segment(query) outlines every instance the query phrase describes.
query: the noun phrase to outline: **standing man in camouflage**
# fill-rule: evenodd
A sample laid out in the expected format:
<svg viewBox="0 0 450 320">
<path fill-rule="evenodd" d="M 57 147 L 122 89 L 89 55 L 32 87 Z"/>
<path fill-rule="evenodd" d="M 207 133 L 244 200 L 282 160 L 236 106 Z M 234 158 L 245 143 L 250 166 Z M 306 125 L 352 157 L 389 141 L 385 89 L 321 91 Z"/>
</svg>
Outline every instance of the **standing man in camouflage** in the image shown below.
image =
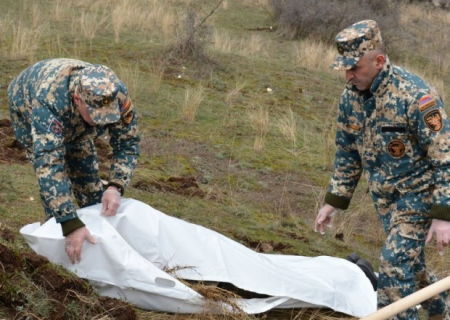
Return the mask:
<svg viewBox="0 0 450 320">
<path fill-rule="evenodd" d="M 347 84 L 339 103 L 334 172 L 325 201 L 316 218 L 315 229 L 323 233 L 336 209 L 347 209 L 363 170 L 367 176 L 370 191 L 387 238 L 381 252 L 377 296 L 379 309 L 437 281 L 436 277 L 426 269 L 424 253 L 425 243 L 430 243 L 436 235 L 438 251 L 443 255 L 443 248 L 450 243 L 450 125 L 441 99 L 436 89 L 414 74 L 391 64 L 385 50 L 376 21 L 366 20 L 357 23 L 341 31 L 335 38 L 338 51 L 340 55 L 332 65 L 333 69 L 345 71 Z M 446 304 L 446 293 L 425 301 L 424 306 L 432 319 L 450 319 L 449 308 Z M 418 319 L 417 309 L 411 308 L 398 315 L 395 319 Z"/>
<path fill-rule="evenodd" d="M 79 206 L 83 207 L 102 202 L 102 213 L 106 216 L 115 215 L 120 203 L 120 198 L 132 177 L 139 154 L 139 139 L 136 112 L 128 96 L 127 88 L 111 69 L 102 65 L 95 65 L 72 59 L 49 59 L 37 63 L 22 71 L 9 85 L 8 91 L 10 114 L 16 138 L 25 147 L 28 159 L 33 164 L 37 177 L 41 199 L 47 218 L 55 217 L 56 221 L 61 224 L 63 234 L 66 238 L 66 252 L 73 263 L 80 261 L 82 245 L 85 239 L 94 244 L 94 239 L 77 215 L 72 193 Z M 107 131 L 110 136 L 110 142 L 113 152 L 113 161 L 110 169 L 108 185 L 104 188 L 98 174 L 99 169 L 97 156 L 93 139 Z"/>
</svg>

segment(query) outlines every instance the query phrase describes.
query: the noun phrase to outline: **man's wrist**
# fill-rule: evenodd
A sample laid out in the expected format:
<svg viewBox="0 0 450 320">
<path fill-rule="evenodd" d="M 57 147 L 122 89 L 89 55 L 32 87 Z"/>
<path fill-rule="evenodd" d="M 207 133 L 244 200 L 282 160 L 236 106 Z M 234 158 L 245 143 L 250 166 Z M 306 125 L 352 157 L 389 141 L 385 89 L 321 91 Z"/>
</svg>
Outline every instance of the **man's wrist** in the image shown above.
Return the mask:
<svg viewBox="0 0 450 320">
<path fill-rule="evenodd" d="M 85 225 L 77 216 L 76 218 L 61 222 L 61 225 L 63 236 L 66 236 L 77 229 L 84 227 Z"/>
<path fill-rule="evenodd" d="M 438 205 L 434 204 L 431 207 L 430 218 L 435 219 L 443 220 L 446 221 L 450 221 L 450 207 L 442 205 Z"/>
<path fill-rule="evenodd" d="M 324 200 L 325 203 L 328 204 L 336 209 L 346 210 L 349 206 L 350 202 L 350 200 L 340 196 L 335 195 L 330 192 L 327 192 L 327 193 Z"/>
<path fill-rule="evenodd" d="M 124 188 L 120 184 L 112 182 L 108 182 L 107 187 L 106 185 L 106 190 L 108 190 L 110 188 L 114 188 L 119 192 L 122 197 L 124 193 Z"/>
</svg>

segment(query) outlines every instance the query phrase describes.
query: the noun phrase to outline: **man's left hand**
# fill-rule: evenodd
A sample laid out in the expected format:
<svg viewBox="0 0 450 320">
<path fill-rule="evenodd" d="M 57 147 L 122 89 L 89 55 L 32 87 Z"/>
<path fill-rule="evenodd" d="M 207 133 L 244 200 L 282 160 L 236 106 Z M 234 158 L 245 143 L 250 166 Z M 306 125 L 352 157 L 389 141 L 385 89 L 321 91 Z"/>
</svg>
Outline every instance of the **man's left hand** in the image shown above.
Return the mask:
<svg viewBox="0 0 450 320">
<path fill-rule="evenodd" d="M 106 190 L 104 191 L 102 199 L 102 214 L 106 216 L 114 216 L 116 213 L 120 205 L 120 202 L 121 194 L 118 189 L 112 186 L 111 186 Z"/>
<path fill-rule="evenodd" d="M 436 235 L 436 244 L 438 251 L 440 255 L 443 255 L 443 251 L 445 246 L 449 245 L 450 241 L 450 221 L 441 220 L 437 219 L 433 219 L 432 222 L 426 241 L 427 245 L 428 244 L 433 240 L 434 235 Z"/>
</svg>

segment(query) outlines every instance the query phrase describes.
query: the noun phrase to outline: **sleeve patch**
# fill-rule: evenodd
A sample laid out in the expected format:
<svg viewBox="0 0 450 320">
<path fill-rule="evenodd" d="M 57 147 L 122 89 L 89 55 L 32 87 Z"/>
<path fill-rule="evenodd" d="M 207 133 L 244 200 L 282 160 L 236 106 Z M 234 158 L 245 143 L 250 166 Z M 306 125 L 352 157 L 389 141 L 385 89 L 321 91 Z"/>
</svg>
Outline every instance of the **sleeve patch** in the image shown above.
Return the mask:
<svg viewBox="0 0 450 320">
<path fill-rule="evenodd" d="M 133 121 L 134 117 L 134 113 L 133 109 L 134 109 L 133 105 L 129 99 L 127 100 L 126 100 L 121 109 L 121 116 L 122 124 L 127 125 L 128 125 Z"/>
<path fill-rule="evenodd" d="M 426 125 L 430 130 L 434 132 L 438 132 L 442 129 L 443 125 L 443 120 L 440 112 L 437 108 L 436 110 L 432 110 L 425 114 L 423 118 Z"/>
<path fill-rule="evenodd" d="M 428 109 L 436 105 L 436 103 L 434 99 L 427 95 L 423 97 L 422 97 L 419 103 L 419 108 L 420 112 L 423 112 Z"/>
<path fill-rule="evenodd" d="M 48 131 L 53 133 L 58 136 L 62 136 L 63 126 L 57 119 L 53 119 L 53 120 L 50 124 L 48 128 Z"/>
</svg>

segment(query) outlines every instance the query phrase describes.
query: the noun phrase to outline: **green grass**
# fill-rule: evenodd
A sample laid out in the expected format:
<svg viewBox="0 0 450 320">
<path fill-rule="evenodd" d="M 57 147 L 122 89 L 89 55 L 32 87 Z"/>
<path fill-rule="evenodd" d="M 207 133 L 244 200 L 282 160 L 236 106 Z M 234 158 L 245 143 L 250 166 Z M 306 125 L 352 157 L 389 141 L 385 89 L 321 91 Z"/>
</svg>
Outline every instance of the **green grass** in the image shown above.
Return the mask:
<svg viewBox="0 0 450 320">
<path fill-rule="evenodd" d="M 118 44 L 114 40 L 114 33 L 107 21 L 94 37 L 91 50 L 89 40 L 82 34 L 78 20 L 83 10 L 92 11 L 98 6 L 106 16 L 116 3 L 103 0 L 74 2 L 68 0 L 58 20 L 54 14 L 57 1 L 3 0 L 0 22 L 10 20 L 12 24 L 4 28 L 0 39 L 3 49 L 0 53 L 0 118 L 9 117 L 6 89 L 12 78 L 31 63 L 45 58 L 62 57 L 76 58 L 94 63 L 103 63 L 114 69 L 127 84 L 138 112 L 142 137 L 142 155 L 132 184 L 126 191 L 126 196 L 145 202 L 165 213 L 215 230 L 244 244 L 271 243 L 278 253 L 312 256 L 323 255 L 344 257 L 355 250 L 377 267 L 379 251 L 383 238 L 363 180 L 346 215 L 355 218 L 349 221 L 344 214 L 338 217 L 325 237 L 313 232 L 313 222 L 332 172 L 336 105 L 345 81 L 328 72 L 315 70 L 299 65 L 295 58 L 294 42 L 281 39 L 273 32 L 249 30 L 272 25 L 267 7 L 248 1 L 229 0 L 228 8 L 216 11 L 207 22 L 209 26 L 225 31 L 236 40 L 256 34 L 263 38 L 263 49 L 258 54 L 246 55 L 236 50 L 229 53 L 213 51 L 212 45 L 205 50 L 213 64 L 204 62 L 207 72 L 199 77 L 199 65 L 173 56 L 170 50 L 173 39 L 165 39 L 159 25 L 151 21 L 144 27 L 123 27 Z M 34 172 L 30 165 L 6 164 L 0 163 L 0 221 L 17 233 L 21 226 L 44 219 Z M 30 24 L 33 3 L 42 14 L 40 39 L 35 52 L 25 52 L 23 56 L 9 56 L 9 49 L 13 39 L 10 31 L 21 21 Z M 188 197 L 158 190 L 144 191 L 135 187 L 135 182 L 194 176 L 200 181 L 199 188 L 214 197 Z M 430 75 L 437 72 L 436 56 L 449 61 L 444 47 L 436 47 L 433 55 L 420 54 L 408 47 L 401 51 L 392 52 L 393 56 L 418 68 L 425 67 Z M 255 152 L 253 148 L 255 133 L 250 124 L 248 113 L 255 107 L 267 107 L 270 123 L 263 151 Z M 195 123 L 189 124 L 181 120 L 181 108 L 186 88 L 196 88 L 200 83 L 205 89 L 205 100 L 200 104 Z M 294 111 L 297 127 L 296 146 L 282 137 L 274 123 L 290 109 Z M 180 18 L 186 11 L 187 1 L 166 1 L 164 9 L 177 11 Z M 212 9 L 213 3 L 194 0 L 190 3 L 202 17 Z M 173 316 L 139 311 L 139 319 L 165 319 Z M 442 274 L 449 273 L 445 263 L 435 257 L 433 266 Z M 238 82 L 246 83 L 230 103 L 227 98 Z M 439 70 L 447 87 L 450 80 L 448 70 Z M 411 24 L 409 28 L 421 36 L 426 36 Z M 143 11 L 147 10 L 144 1 L 136 1 Z M 335 238 L 338 232 L 345 235 L 343 242 Z M 17 246 L 26 249 L 24 241 L 18 239 Z M 288 319 L 295 318 L 295 314 L 283 316 Z M 265 87 L 273 88 L 273 93 L 269 94 Z M 4 317 L 0 306 L 0 318 Z"/>
</svg>

